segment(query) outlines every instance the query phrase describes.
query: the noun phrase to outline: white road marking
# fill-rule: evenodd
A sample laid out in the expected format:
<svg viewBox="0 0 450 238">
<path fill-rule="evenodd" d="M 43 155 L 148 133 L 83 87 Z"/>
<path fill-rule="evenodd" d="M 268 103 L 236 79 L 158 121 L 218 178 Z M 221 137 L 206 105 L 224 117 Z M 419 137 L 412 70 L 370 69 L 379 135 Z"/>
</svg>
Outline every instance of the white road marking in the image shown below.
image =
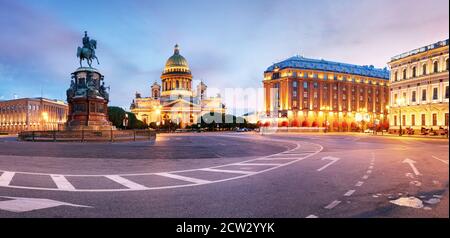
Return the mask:
<svg viewBox="0 0 450 238">
<path fill-rule="evenodd" d="M 230 165 L 245 166 L 249 165 L 256 166 L 276 166 L 281 164 L 271 163 L 273 164 L 267 163 L 252 163 L 247 162 L 245 163 L 238 163 L 232 164 Z"/>
<path fill-rule="evenodd" d="M 343 195 L 349 197 L 350 196 L 357 190 L 350 190 L 348 191 Z"/>
<path fill-rule="evenodd" d="M 248 171 L 232 170 L 215 169 L 210 168 L 207 168 L 203 169 L 198 169 L 201 171 L 213 172 L 226 173 L 244 174 L 248 175 L 251 174 L 256 173 L 254 172 Z"/>
<path fill-rule="evenodd" d="M 170 173 L 156 173 L 156 175 L 158 175 L 171 178 L 180 180 L 192 183 L 198 184 L 202 184 L 211 183 L 211 181 L 199 179 L 183 176 Z"/>
<path fill-rule="evenodd" d="M 372 173 L 372 170 L 369 170 L 365 173 L 370 174 Z"/>
<path fill-rule="evenodd" d="M 369 167 L 370 170 L 374 168 L 373 167 L 372 165 L 370 166 Z"/>
<path fill-rule="evenodd" d="M 363 185 L 365 183 L 361 181 L 359 181 L 354 185 L 358 187 L 359 187 Z"/>
<path fill-rule="evenodd" d="M 317 216 L 312 214 L 306 217 L 307 218 L 320 218 Z"/>
<path fill-rule="evenodd" d="M 362 178 L 362 179 L 366 180 L 370 177 L 368 175 L 364 175 Z"/>
<path fill-rule="evenodd" d="M 122 185 L 130 189 L 137 190 L 142 190 L 147 189 L 147 187 L 143 185 L 136 183 L 127 179 L 117 175 L 107 175 L 109 176 L 105 176 L 105 177 Z"/>
<path fill-rule="evenodd" d="M 9 185 L 15 174 L 15 172 L 9 172 L 5 171 L 0 177 L 0 186 L 9 186 Z"/>
<path fill-rule="evenodd" d="M 298 158 L 292 157 L 293 158 L 279 157 L 269 157 L 265 158 L 256 159 L 259 160 L 263 161 L 268 160 L 274 160 L 272 161 L 281 160 L 295 160 Z"/>
<path fill-rule="evenodd" d="M 323 170 L 331 165 L 335 163 L 339 160 L 341 159 L 339 158 L 329 156 L 325 157 L 323 157 L 322 160 L 331 160 L 331 162 L 322 167 L 316 170 L 319 172 Z"/>
<path fill-rule="evenodd" d="M 69 206 L 76 207 L 91 208 L 90 206 L 86 206 L 68 203 L 58 201 L 49 199 L 28 198 L 20 197 L 12 197 L 0 196 L 3 198 L 10 199 L 12 200 L 0 201 L 0 210 L 6 210 L 6 211 L 19 213 L 20 212 L 26 212 L 30 211 L 43 209 L 60 206 Z"/>
<path fill-rule="evenodd" d="M 405 163 L 409 164 L 413 171 L 416 176 L 421 175 L 417 168 L 416 168 L 414 164 L 416 163 L 415 161 L 407 158 L 408 159 L 403 160 L 402 164 L 403 163 Z"/>
<path fill-rule="evenodd" d="M 332 202 L 325 207 L 325 209 L 332 209 L 341 203 L 341 201 L 336 200 Z"/>
<path fill-rule="evenodd" d="M 432 156 L 433 158 L 442 162 L 448 165 L 449 163 L 449 161 L 447 160 L 439 159 L 438 157 L 434 156 Z"/>
<path fill-rule="evenodd" d="M 70 191 L 75 190 L 75 188 L 64 176 L 60 175 L 50 175 L 52 179 L 58 188 L 58 189 L 62 190 L 66 190 Z"/>
<path fill-rule="evenodd" d="M 282 155 L 284 153 L 296 151 L 304 147 L 309 147 L 316 148 L 315 153 L 310 153 L 306 156 L 301 158 L 288 158 L 291 160 L 285 163 L 272 166 L 256 172 L 254 171 L 246 171 L 236 170 L 242 175 L 238 175 L 228 178 L 215 180 L 211 181 L 199 179 L 190 178 L 182 176 L 177 176 L 177 178 L 186 178 L 199 183 L 194 183 L 175 185 L 165 185 L 152 187 L 148 187 L 144 190 L 152 190 L 171 189 L 217 183 L 235 180 L 251 176 L 260 174 L 283 167 L 290 165 L 313 156 L 319 153 L 324 149 L 321 145 L 305 142 L 297 142 L 289 140 L 277 140 L 275 139 L 270 142 L 276 141 L 286 143 L 295 144 L 295 148 L 275 154 L 252 159 L 244 161 L 241 161 L 241 163 L 256 161 L 267 158 L 268 160 L 270 156 Z M 215 172 L 232 172 L 220 169 L 220 168 L 232 165 L 234 164 L 225 164 L 211 167 L 173 171 L 158 173 L 137 173 L 115 174 L 122 177 L 127 176 L 142 176 L 157 175 L 161 176 L 168 175 L 174 178 L 175 173 L 191 172 L 200 171 L 206 169 L 211 169 L 211 171 L 218 170 Z M 140 191 L 143 189 L 129 189 L 121 188 L 119 189 L 75 189 L 76 192 L 115 192 Z M 53 191 L 65 191 L 58 188 L 40 187 L 18 186 L 14 185 L 0 186 L 0 187 L 4 187 L 30 190 Z M 61 176 L 69 177 L 67 176 L 86 177 L 95 178 L 107 176 L 111 174 L 65 174 Z M 43 175 L 50 176 L 51 174 L 47 173 L 25 172 L 21 172 L 15 171 L 14 173 L 34 175 Z M 243 138 L 238 136 L 220 135 L 223 137 L 236 137 Z M 0 170 L 3 174 L 8 171 Z M 249 138 L 253 140 L 255 138 Z"/>
</svg>

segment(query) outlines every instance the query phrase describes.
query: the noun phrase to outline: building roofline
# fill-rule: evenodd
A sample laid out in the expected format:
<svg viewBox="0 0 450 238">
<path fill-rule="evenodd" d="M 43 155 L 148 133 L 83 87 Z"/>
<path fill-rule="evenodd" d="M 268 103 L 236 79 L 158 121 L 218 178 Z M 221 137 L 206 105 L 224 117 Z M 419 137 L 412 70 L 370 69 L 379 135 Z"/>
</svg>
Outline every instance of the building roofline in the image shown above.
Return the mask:
<svg viewBox="0 0 450 238">
<path fill-rule="evenodd" d="M 446 39 L 432 44 L 415 49 L 398 55 L 391 57 L 390 63 L 401 59 L 406 58 L 410 56 L 422 53 L 435 49 L 447 46 L 449 45 L 449 39 Z"/>
</svg>

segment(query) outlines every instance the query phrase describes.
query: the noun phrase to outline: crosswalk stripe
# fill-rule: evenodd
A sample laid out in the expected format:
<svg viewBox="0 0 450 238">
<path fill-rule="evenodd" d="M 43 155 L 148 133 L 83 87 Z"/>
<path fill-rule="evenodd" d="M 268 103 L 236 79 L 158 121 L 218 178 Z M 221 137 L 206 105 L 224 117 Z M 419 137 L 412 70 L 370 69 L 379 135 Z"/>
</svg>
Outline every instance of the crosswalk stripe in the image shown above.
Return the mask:
<svg viewBox="0 0 450 238">
<path fill-rule="evenodd" d="M 53 180 L 56 185 L 58 189 L 63 190 L 76 190 L 74 186 L 62 175 L 51 175 L 52 180 Z"/>
<path fill-rule="evenodd" d="M 143 189 L 147 189 L 147 187 L 129 180 L 118 175 L 107 175 L 105 177 L 126 187 L 130 189 L 135 189 L 139 190 Z"/>
<path fill-rule="evenodd" d="M 5 171 L 0 177 L 0 186 L 8 186 L 13 178 L 15 174 L 15 172 L 9 172 Z"/>
<path fill-rule="evenodd" d="M 169 173 L 156 173 L 156 175 L 167 177 L 180 180 L 189 182 L 197 184 L 201 184 L 210 183 L 211 181 L 199 179 L 188 177 L 183 176 Z"/>
<path fill-rule="evenodd" d="M 229 173 L 246 174 L 252 174 L 255 172 L 247 171 L 234 170 L 230 170 L 214 169 L 206 168 L 204 169 L 200 169 L 201 171 L 216 172 L 225 173 Z"/>
</svg>

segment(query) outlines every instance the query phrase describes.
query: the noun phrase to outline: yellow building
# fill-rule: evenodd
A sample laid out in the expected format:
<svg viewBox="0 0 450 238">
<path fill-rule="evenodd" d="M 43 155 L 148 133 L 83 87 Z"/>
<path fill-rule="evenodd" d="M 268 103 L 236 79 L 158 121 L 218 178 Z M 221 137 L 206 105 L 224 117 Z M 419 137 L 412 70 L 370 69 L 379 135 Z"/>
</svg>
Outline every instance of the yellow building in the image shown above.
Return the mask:
<svg viewBox="0 0 450 238">
<path fill-rule="evenodd" d="M 0 132 L 12 132 L 16 133 L 22 131 L 53 130 L 60 130 L 64 128 L 64 125 L 67 119 L 68 105 L 61 101 L 42 98 L 24 98 L 5 101 L 0 101 Z"/>
<path fill-rule="evenodd" d="M 140 120 L 147 124 L 154 122 L 160 125 L 166 124 L 170 122 L 178 124 L 182 128 L 197 123 L 200 116 L 210 112 L 225 113 L 225 109 L 220 96 L 212 97 L 207 97 L 207 86 L 202 82 L 198 83 L 196 92 L 192 90 L 192 83 L 193 77 L 187 61 L 180 53 L 178 45 L 175 45 L 174 54 L 168 59 L 164 68 L 161 78 L 162 86 L 155 82 L 151 87 L 151 97 L 142 97 L 140 93 L 137 93 L 131 105 L 131 110 L 136 116 Z"/>
<path fill-rule="evenodd" d="M 305 58 L 300 56 L 295 56 L 270 66 L 264 73 L 265 103 L 267 116 L 277 119 L 279 126 L 304 127 L 326 127 L 335 131 L 347 131 L 364 129 L 373 125 L 386 125 L 387 113 L 386 107 L 389 101 L 389 92 L 388 88 L 389 78 L 389 71 L 385 69 L 378 69 L 371 66 L 360 66 L 323 60 Z"/>
<path fill-rule="evenodd" d="M 391 98 L 390 105 L 391 109 L 390 116 L 391 132 L 398 133 L 401 125 L 403 132 L 410 128 L 415 131 L 416 134 L 421 132 L 422 128 L 435 130 L 448 128 L 449 110 L 449 39 L 443 41 L 404 53 L 400 55 L 393 57 L 389 63 L 391 70 Z"/>
</svg>

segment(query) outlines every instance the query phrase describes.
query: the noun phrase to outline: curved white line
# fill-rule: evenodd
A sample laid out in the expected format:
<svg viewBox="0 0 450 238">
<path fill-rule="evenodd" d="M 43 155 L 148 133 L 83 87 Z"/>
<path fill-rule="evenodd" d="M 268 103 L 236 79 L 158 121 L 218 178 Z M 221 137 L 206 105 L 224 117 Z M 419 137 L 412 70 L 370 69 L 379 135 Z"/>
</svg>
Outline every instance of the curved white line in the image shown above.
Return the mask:
<svg viewBox="0 0 450 238">
<path fill-rule="evenodd" d="M 254 159 L 228 164 L 211 167 L 207 168 L 203 168 L 184 170 L 165 172 L 166 173 L 180 173 L 185 172 L 200 171 L 210 169 L 217 169 L 217 168 L 235 165 L 246 165 L 244 163 L 266 158 L 270 156 L 279 155 L 285 153 L 291 152 L 301 147 L 301 143 L 302 145 L 309 144 L 315 146 L 319 146 L 319 149 L 315 152 L 303 157 L 281 164 L 274 164 L 274 166 L 263 170 L 229 178 L 217 180 L 210 181 L 206 183 L 194 183 L 190 184 L 166 186 L 152 187 L 133 188 L 123 189 L 78 189 L 72 190 L 72 189 L 46 188 L 38 187 L 16 186 L 12 185 L 4 186 L 0 186 L 1 187 L 24 189 L 33 190 L 55 191 L 76 192 L 112 192 L 135 191 L 157 190 L 164 189 L 178 188 L 196 186 L 211 184 L 229 181 L 252 176 L 280 168 L 294 163 L 303 160 L 320 153 L 323 149 L 322 145 L 306 142 L 295 142 L 287 140 L 271 140 L 274 141 L 289 143 L 295 143 L 296 147 L 292 149 L 286 151 L 271 155 L 261 157 Z M 129 174 L 87 175 L 60 175 L 58 176 L 77 177 L 97 177 L 120 176 L 136 176 L 157 175 L 162 172 L 156 172 L 154 173 L 145 173 Z M 54 174 L 15 172 L 21 174 L 25 174 L 46 175 L 50 176 Z M 7 172 L 9 171 L 4 171 L 0 170 L 2 172 Z M 252 139 L 250 138 L 243 138 L 246 139 Z M 234 135 L 229 137 L 235 137 Z"/>
</svg>

